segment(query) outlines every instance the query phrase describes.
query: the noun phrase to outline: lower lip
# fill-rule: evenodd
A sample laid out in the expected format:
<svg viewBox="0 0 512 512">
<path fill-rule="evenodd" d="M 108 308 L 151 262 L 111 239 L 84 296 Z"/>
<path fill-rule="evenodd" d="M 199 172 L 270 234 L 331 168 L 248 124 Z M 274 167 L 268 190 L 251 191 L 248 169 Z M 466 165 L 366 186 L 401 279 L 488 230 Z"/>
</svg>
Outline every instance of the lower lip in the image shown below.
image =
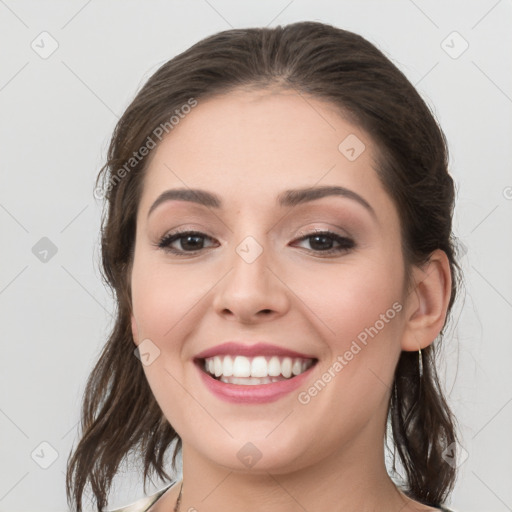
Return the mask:
<svg viewBox="0 0 512 512">
<path fill-rule="evenodd" d="M 272 383 L 256 385 L 240 385 L 225 383 L 212 377 L 200 368 L 200 363 L 195 364 L 207 388 L 216 396 L 225 401 L 233 403 L 242 403 L 259 404 L 275 401 L 297 389 L 309 376 L 312 370 L 316 366 L 316 362 L 304 372 L 292 378 Z"/>
</svg>

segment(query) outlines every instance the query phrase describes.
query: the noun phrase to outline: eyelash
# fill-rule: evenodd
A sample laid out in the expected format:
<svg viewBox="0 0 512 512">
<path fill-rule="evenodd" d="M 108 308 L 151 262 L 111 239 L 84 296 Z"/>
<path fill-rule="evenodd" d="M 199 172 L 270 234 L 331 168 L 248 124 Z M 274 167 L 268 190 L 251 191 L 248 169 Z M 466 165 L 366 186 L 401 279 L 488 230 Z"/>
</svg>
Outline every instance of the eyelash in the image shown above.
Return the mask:
<svg viewBox="0 0 512 512">
<path fill-rule="evenodd" d="M 349 238 L 341 236 L 333 232 L 325 230 L 326 231 L 316 231 L 303 235 L 294 241 L 301 241 L 316 237 L 327 237 L 338 243 L 341 247 L 316 251 L 312 249 L 307 250 L 323 257 L 347 252 L 355 247 L 355 242 Z M 171 233 L 165 236 L 155 245 L 164 251 L 180 257 L 184 257 L 188 255 L 196 255 L 201 249 L 190 251 L 177 250 L 170 247 L 173 242 L 190 236 L 194 236 L 212 240 L 212 238 L 199 231 L 185 231 Z"/>
</svg>

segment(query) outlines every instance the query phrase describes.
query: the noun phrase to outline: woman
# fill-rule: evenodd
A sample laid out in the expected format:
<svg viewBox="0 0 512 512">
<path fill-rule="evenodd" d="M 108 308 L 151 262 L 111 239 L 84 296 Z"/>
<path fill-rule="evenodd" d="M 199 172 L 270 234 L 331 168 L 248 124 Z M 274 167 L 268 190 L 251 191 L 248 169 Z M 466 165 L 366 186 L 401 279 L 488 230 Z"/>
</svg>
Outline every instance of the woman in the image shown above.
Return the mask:
<svg viewBox="0 0 512 512">
<path fill-rule="evenodd" d="M 271 29 L 233 29 L 206 38 L 162 66 L 143 87 L 117 124 L 100 178 L 108 207 L 102 230 L 102 262 L 106 280 L 116 293 L 118 308 L 114 329 L 89 379 L 83 403 L 82 438 L 68 461 L 67 486 L 69 502 L 81 512 L 84 487 L 90 483 L 99 511 L 105 508 L 113 476 L 129 451 L 139 453 L 144 461 L 144 481 L 153 470 L 163 479 L 172 480 L 163 467 L 167 447 L 176 440 L 172 463 L 181 449 L 184 479 L 122 510 L 180 511 L 335 510 L 441 511 L 455 480 L 455 436 L 454 419 L 439 387 L 434 356 L 456 295 L 460 274 L 451 230 L 455 187 L 447 169 L 446 140 L 427 106 L 401 72 L 376 48 L 360 36 L 325 24 L 305 22 Z M 389 475 L 385 461 L 385 439 L 393 443 L 393 474 Z"/>
</svg>

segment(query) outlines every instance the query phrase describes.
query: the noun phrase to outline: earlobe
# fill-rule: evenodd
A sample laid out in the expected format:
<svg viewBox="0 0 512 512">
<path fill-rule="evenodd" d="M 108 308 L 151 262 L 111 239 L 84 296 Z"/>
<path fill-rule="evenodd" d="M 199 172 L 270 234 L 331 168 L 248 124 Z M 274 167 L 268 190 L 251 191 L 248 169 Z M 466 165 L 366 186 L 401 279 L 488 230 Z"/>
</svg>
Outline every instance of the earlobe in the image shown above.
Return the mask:
<svg viewBox="0 0 512 512">
<path fill-rule="evenodd" d="M 407 300 L 405 326 L 401 344 L 404 351 L 416 351 L 430 345 L 436 338 L 443 327 L 446 317 L 451 294 L 451 275 L 449 261 L 445 252 L 439 249 L 433 252 L 428 262 L 421 267 L 415 267 L 413 271 L 414 287 L 409 293 Z"/>
</svg>

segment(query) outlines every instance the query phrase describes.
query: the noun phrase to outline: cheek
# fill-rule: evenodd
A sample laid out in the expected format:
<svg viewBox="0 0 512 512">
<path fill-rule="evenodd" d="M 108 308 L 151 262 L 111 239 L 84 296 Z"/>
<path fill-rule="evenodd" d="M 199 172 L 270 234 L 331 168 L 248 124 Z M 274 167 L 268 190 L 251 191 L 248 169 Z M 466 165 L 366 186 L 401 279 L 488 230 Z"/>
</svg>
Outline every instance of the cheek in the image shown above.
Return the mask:
<svg viewBox="0 0 512 512">
<path fill-rule="evenodd" d="M 342 349 L 347 340 L 355 338 L 376 323 L 380 331 L 389 330 L 396 313 L 397 305 L 393 310 L 393 304 L 401 300 L 401 277 L 398 266 L 387 265 L 384 261 L 368 260 L 364 262 L 354 262 L 334 268 L 319 268 L 314 275 L 295 273 L 294 281 L 294 290 L 301 290 L 298 294 L 311 311 L 318 317 L 336 348 Z M 382 321 L 387 326 L 383 329 Z"/>
<path fill-rule="evenodd" d="M 166 338 L 179 322 L 183 320 L 205 294 L 209 287 L 198 273 L 183 271 L 176 266 L 172 267 L 157 261 L 157 258 L 142 256 L 134 263 L 131 286 L 132 292 L 133 311 L 139 331 L 139 339 L 152 338 L 159 340 Z"/>
<path fill-rule="evenodd" d="M 328 429 L 334 440 L 338 434 L 339 425 L 347 421 L 346 417 L 352 417 L 349 428 L 357 430 L 377 410 L 384 411 L 392 384 L 396 365 L 400 352 L 400 333 L 403 328 L 400 266 L 390 271 L 391 267 L 384 262 L 368 261 L 368 265 L 350 265 L 339 269 L 338 275 L 331 273 L 325 275 L 315 274 L 315 286 L 313 290 L 303 282 L 304 300 L 321 321 L 315 321 L 324 334 L 326 355 L 318 372 L 319 378 L 308 387 L 300 390 L 298 400 L 313 417 L 331 417 L 333 426 Z M 315 434 L 316 423 L 311 419 L 311 435 Z"/>
<path fill-rule="evenodd" d="M 396 365 L 400 352 L 400 334 L 403 329 L 401 295 L 402 277 L 400 267 L 396 260 L 381 253 L 381 257 L 355 260 L 340 267 L 333 273 L 333 267 L 315 273 L 313 288 L 306 278 L 302 283 L 294 282 L 303 292 L 304 301 L 315 314 L 309 316 L 316 323 L 318 331 L 324 334 L 326 354 L 320 372 L 320 380 L 314 389 L 304 389 L 303 403 L 315 402 L 313 408 L 319 407 L 318 415 L 327 414 L 322 408 L 329 403 L 337 404 L 336 412 L 330 408 L 328 413 L 342 421 L 345 413 L 350 410 L 355 416 L 360 415 L 364 417 L 384 402 L 393 380 Z M 317 393 L 325 397 L 317 400 Z"/>
</svg>

